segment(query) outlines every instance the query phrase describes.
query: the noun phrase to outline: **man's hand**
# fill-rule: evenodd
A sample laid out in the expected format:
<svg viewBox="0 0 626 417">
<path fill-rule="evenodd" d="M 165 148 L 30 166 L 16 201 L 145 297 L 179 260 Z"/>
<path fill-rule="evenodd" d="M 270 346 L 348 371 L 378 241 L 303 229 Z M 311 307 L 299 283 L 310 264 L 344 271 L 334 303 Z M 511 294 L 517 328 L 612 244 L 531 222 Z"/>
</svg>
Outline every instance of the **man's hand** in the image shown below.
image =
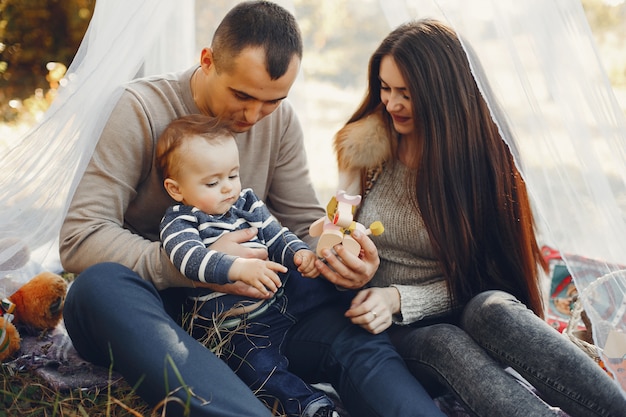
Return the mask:
<svg viewBox="0 0 626 417">
<path fill-rule="evenodd" d="M 194 282 L 195 287 L 207 288 L 213 291 L 237 295 L 249 298 L 258 299 L 267 299 L 271 298 L 274 294 L 265 294 L 261 292 L 255 288 L 241 281 L 238 281 L 231 284 L 218 284 L 198 282 Z"/>
<path fill-rule="evenodd" d="M 266 249 L 262 248 L 251 248 L 240 244 L 248 241 L 254 237 L 258 232 L 257 228 L 247 228 L 226 233 L 210 246 L 209 249 L 235 256 L 245 258 L 252 259 L 252 258 L 264 260 L 268 259 L 268 254 Z"/>
<path fill-rule="evenodd" d="M 341 245 L 337 245 L 333 248 L 336 253 L 336 255 L 326 248 L 322 254 L 327 264 L 318 259 L 315 264 L 320 273 L 329 281 L 341 287 L 349 289 L 357 289 L 361 288 L 371 280 L 379 266 L 380 260 L 378 256 L 377 250 L 370 238 L 361 232 L 356 231 L 351 235 L 361 246 L 361 252 L 358 257 L 350 253 Z"/>
</svg>

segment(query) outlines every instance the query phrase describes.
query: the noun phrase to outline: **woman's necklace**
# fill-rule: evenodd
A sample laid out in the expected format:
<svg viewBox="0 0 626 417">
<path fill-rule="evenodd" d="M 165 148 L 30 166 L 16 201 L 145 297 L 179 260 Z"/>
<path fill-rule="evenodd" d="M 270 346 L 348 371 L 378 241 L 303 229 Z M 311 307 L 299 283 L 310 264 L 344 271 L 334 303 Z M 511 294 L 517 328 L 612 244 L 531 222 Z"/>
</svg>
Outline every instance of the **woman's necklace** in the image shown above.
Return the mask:
<svg viewBox="0 0 626 417">
<path fill-rule="evenodd" d="M 418 162 L 416 149 L 418 145 L 417 141 L 412 137 L 407 137 L 404 135 L 398 135 L 398 144 L 397 157 L 400 162 L 407 167 L 412 169 L 416 169 L 418 165 Z"/>
</svg>

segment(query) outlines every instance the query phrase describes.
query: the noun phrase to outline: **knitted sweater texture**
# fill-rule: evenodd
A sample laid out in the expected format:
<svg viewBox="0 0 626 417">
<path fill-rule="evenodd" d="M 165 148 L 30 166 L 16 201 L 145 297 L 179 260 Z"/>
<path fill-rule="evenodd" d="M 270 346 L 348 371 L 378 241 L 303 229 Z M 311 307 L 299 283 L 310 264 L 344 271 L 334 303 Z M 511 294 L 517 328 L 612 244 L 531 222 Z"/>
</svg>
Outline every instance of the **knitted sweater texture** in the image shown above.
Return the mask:
<svg viewBox="0 0 626 417">
<path fill-rule="evenodd" d="M 197 65 L 182 72 L 136 80 L 124 86 L 124 91 L 106 123 L 90 162 L 76 190 L 61 231 L 60 240 L 60 255 L 65 270 L 77 273 L 94 264 L 109 261 L 125 265 L 156 286 L 159 290 L 170 287 L 191 287 L 193 282 L 178 271 L 172 264 L 163 250 L 159 238 L 159 225 L 165 209 L 175 203 L 164 190 L 163 183 L 155 168 L 154 157 L 157 138 L 171 121 L 181 116 L 200 113 L 192 95 L 190 81 Z M 301 126 L 289 102 L 285 100 L 269 115 L 258 122 L 247 132 L 236 134 L 241 166 L 240 174 L 243 187 L 253 189 L 282 224 L 313 246 L 315 242 L 308 234 L 308 225 L 324 215 L 310 180 Z"/>
<path fill-rule="evenodd" d="M 250 189 L 244 189 L 240 194 L 239 198 L 227 213 L 220 215 L 210 215 L 192 206 L 174 205 L 168 208 L 161 224 L 161 240 L 164 248 L 173 264 L 187 277 L 197 281 L 221 284 L 229 283 L 228 272 L 236 257 L 207 248 L 224 234 L 237 230 L 253 227 L 258 229 L 258 234 L 247 243 L 251 245 L 267 247 L 270 260 L 284 265 L 293 270 L 298 269 L 293 260 L 295 252 L 302 249 L 309 249 L 307 245 L 277 221 L 264 204 Z"/>
<path fill-rule="evenodd" d="M 416 174 L 397 160 L 390 160 L 386 164 L 370 192 L 362 203 L 358 220 L 366 226 L 377 220 L 381 220 L 386 230 L 383 234 L 373 238 L 379 253 L 380 265 L 370 285 L 376 287 L 394 286 L 399 291 L 401 302 L 401 314 L 393 319 L 396 324 L 408 324 L 426 318 L 446 314 L 450 309 L 448 292 L 439 263 L 435 258 L 429 238 L 415 200 L 412 184 Z"/>
</svg>

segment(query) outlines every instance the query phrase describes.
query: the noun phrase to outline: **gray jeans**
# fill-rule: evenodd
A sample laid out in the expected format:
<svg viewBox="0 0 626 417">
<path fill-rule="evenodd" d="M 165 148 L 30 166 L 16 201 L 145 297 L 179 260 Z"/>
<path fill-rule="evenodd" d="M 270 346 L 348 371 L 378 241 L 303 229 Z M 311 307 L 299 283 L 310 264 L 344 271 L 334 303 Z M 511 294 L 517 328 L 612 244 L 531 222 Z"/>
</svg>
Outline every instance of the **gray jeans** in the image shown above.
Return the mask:
<svg viewBox="0 0 626 417">
<path fill-rule="evenodd" d="M 437 386 L 449 389 L 464 405 L 471 414 L 482 417 L 529 417 L 558 416 L 559 411 L 550 406 L 558 407 L 573 417 L 605 416 L 626 417 L 626 398 L 613 380 L 591 359 L 563 335 L 559 333 L 510 294 L 500 291 L 488 291 L 473 298 L 464 309 L 459 319 L 451 318 L 405 326 L 393 326 L 389 331 L 392 341 L 418 380 L 435 395 Z M 533 385 L 542 399 L 536 396 L 505 371 L 505 367 L 511 367 Z"/>
</svg>

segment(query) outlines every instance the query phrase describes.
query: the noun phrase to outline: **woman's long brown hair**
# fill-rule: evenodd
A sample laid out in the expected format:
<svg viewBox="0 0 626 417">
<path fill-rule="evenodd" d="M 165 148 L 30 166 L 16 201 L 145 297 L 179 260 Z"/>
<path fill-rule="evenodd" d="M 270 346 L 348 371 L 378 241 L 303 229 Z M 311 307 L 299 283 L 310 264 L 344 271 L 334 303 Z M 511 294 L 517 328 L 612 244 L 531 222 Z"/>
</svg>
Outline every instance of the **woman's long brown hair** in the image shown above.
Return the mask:
<svg viewBox="0 0 626 417">
<path fill-rule="evenodd" d="M 500 289 L 512 294 L 543 318 L 543 306 L 539 285 L 539 267 L 546 267 L 536 240 L 533 217 L 525 184 L 516 166 L 510 149 L 503 139 L 472 74 L 465 51 L 453 30 L 438 21 L 426 19 L 404 24 L 388 35 L 370 59 L 368 91 L 365 98 L 349 122 L 355 121 L 375 111 L 382 111 L 386 123 L 391 132 L 392 126 L 389 114 L 383 109 L 380 97 L 379 71 L 382 57 L 391 56 L 400 70 L 407 85 L 413 108 L 413 118 L 420 146 L 415 156 L 419 162 L 415 186 L 416 199 L 435 252 L 442 265 L 454 305 L 463 305 L 475 295 L 485 290 Z"/>
</svg>

